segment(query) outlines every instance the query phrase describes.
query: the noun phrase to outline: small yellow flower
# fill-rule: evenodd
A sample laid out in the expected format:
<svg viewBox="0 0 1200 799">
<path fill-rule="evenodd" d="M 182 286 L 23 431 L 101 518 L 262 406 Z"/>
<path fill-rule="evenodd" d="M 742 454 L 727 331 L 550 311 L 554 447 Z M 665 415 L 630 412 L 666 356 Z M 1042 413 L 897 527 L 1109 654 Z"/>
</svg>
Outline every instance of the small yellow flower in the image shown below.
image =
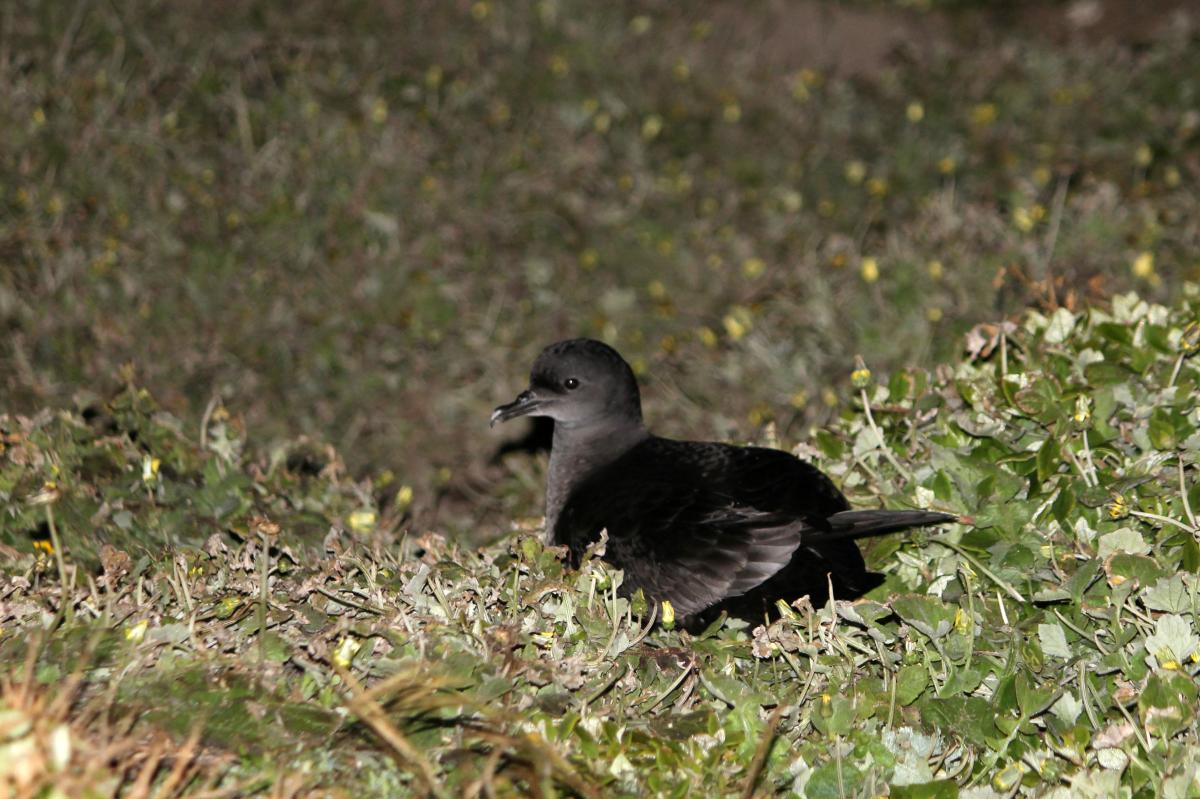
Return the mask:
<svg viewBox="0 0 1200 799">
<path fill-rule="evenodd" d="M 870 385 L 872 376 L 870 370 L 865 367 L 856 368 L 851 374 L 851 383 L 857 389 L 864 389 Z"/>
<path fill-rule="evenodd" d="M 378 98 L 373 101 L 370 112 L 371 121 L 377 124 L 382 124 L 388 119 L 389 109 L 386 100 Z"/>
<path fill-rule="evenodd" d="M 852 184 L 857 185 L 861 183 L 865 178 L 866 174 L 866 166 L 862 161 L 856 160 L 852 160 L 845 165 L 844 172 L 846 180 Z"/>
<path fill-rule="evenodd" d="M 141 620 L 134 624 L 126 626 L 125 631 L 125 638 L 137 644 L 142 641 L 148 628 L 148 620 Z"/>
<path fill-rule="evenodd" d="M 34 540 L 33 545 L 34 549 L 44 552 L 47 555 L 54 555 L 54 550 L 51 540 L 42 539 L 40 540 Z"/>
<path fill-rule="evenodd" d="M 650 297 L 655 300 L 661 300 L 665 298 L 667 294 L 666 286 L 659 280 L 652 280 L 647 286 L 647 292 Z"/>
<path fill-rule="evenodd" d="M 150 484 L 158 481 L 161 462 L 159 458 L 148 456 L 144 456 L 142 463 L 142 479 L 144 483 Z"/>
<path fill-rule="evenodd" d="M 1174 166 L 1169 166 L 1164 173 L 1164 181 L 1167 186 L 1171 188 L 1176 188 L 1182 183 L 1182 176 L 1178 168 Z"/>
<path fill-rule="evenodd" d="M 752 279 L 759 277 L 765 271 L 766 265 L 763 259 L 755 257 L 751 257 L 743 261 L 742 268 L 743 273 L 747 278 Z"/>
<path fill-rule="evenodd" d="M 944 275 L 944 264 L 939 260 L 935 259 L 929 261 L 927 265 L 927 272 L 930 278 L 935 281 L 940 281 Z"/>
<path fill-rule="evenodd" d="M 1153 159 L 1153 152 L 1147 144 L 1143 143 L 1136 148 L 1134 155 L 1135 163 L 1140 167 L 1145 167 L 1149 166 Z"/>
<path fill-rule="evenodd" d="M 644 139 L 648 140 L 652 140 L 660 134 L 663 128 L 663 118 L 656 114 L 651 114 L 645 118 L 642 125 L 641 132 Z"/>
<path fill-rule="evenodd" d="M 377 522 L 377 515 L 373 510 L 365 509 L 361 509 L 351 513 L 348 518 L 348 522 L 351 529 L 357 532 L 368 532 L 374 529 Z"/>
<path fill-rule="evenodd" d="M 884 196 L 888 193 L 889 185 L 887 180 L 882 178 L 875 177 L 867 180 L 867 190 L 870 195 L 879 198 Z"/>
<path fill-rule="evenodd" d="M 704 326 L 699 329 L 698 334 L 700 341 L 705 347 L 710 349 L 715 348 L 718 342 L 718 338 L 716 333 L 711 328 Z"/>
<path fill-rule="evenodd" d="M 727 102 L 723 107 L 722 114 L 723 119 L 728 123 L 733 124 L 740 121 L 742 113 L 739 103 L 736 100 Z"/>
<path fill-rule="evenodd" d="M 830 387 L 827 387 L 822 390 L 822 401 L 827 407 L 832 408 L 836 407 L 839 401 L 837 393 Z"/>
<path fill-rule="evenodd" d="M 1178 344 L 1178 348 L 1184 355 L 1189 356 L 1194 354 L 1200 350 L 1200 321 L 1191 321 L 1184 328 L 1181 334 Z"/>
<path fill-rule="evenodd" d="M 862 259 L 860 268 L 862 279 L 869 284 L 877 281 L 880 276 L 879 266 L 876 258 L 869 256 Z"/>
<path fill-rule="evenodd" d="M 355 655 L 362 649 L 362 644 L 352 636 L 345 636 L 340 640 L 333 657 L 334 663 L 339 666 L 345 668 L 349 666 Z"/>
<path fill-rule="evenodd" d="M 1132 266 L 1132 270 L 1135 276 L 1142 279 L 1149 279 L 1155 274 L 1155 261 L 1154 254 L 1145 251 L 1138 254 L 1135 259 Z"/>
<path fill-rule="evenodd" d="M 594 270 L 599 261 L 599 254 L 594 248 L 587 248 L 580 254 L 579 258 L 580 264 L 585 270 L 590 271 Z"/>
<path fill-rule="evenodd" d="M 639 15 L 632 18 L 629 23 L 629 29 L 634 35 L 641 36 L 648 32 L 652 26 L 652 21 L 650 17 L 646 15 Z"/>
<path fill-rule="evenodd" d="M 960 607 L 955 611 L 954 628 L 958 633 L 967 633 L 971 632 L 973 628 L 973 624 L 969 615 Z"/>
<path fill-rule="evenodd" d="M 678 59 L 673 68 L 673 73 L 677 80 L 681 81 L 685 81 L 689 78 L 691 73 L 689 65 L 682 59 Z"/>
<path fill-rule="evenodd" d="M 661 603 L 662 611 L 662 622 L 665 627 L 671 627 L 675 621 L 675 609 L 670 601 L 665 600 Z"/>
<path fill-rule="evenodd" d="M 491 13 L 491 8 L 490 3 L 481 0 L 474 3 L 471 7 L 471 16 L 477 21 L 481 22 L 487 19 Z"/>
<path fill-rule="evenodd" d="M 922 103 L 918 101 L 911 101 L 906 108 L 906 116 L 910 123 L 919 123 L 924 117 L 925 111 Z"/>
<path fill-rule="evenodd" d="M 560 54 L 555 54 L 551 57 L 549 65 L 551 73 L 556 77 L 562 77 L 568 74 L 570 70 L 570 65 L 567 59 Z"/>
<path fill-rule="evenodd" d="M 1044 187 L 1050 182 L 1052 175 L 1050 169 L 1044 166 L 1039 166 L 1034 169 L 1032 176 L 1035 183 L 1040 187 Z"/>
<path fill-rule="evenodd" d="M 937 307 L 931 307 L 926 310 L 926 317 L 929 322 L 934 323 L 941 321 L 943 317 L 943 310 Z"/>
<path fill-rule="evenodd" d="M 431 88 L 436 88 L 440 86 L 444 77 L 444 72 L 441 66 L 435 64 L 427 68 L 424 78 L 427 86 Z"/>
<path fill-rule="evenodd" d="M 47 119 L 45 111 L 40 106 L 33 111 L 31 119 L 35 128 L 39 128 L 45 125 Z"/>
<path fill-rule="evenodd" d="M 1176 671 L 1180 670 L 1180 664 L 1175 659 L 1168 659 L 1164 660 L 1160 659 L 1159 662 L 1160 667 L 1165 670 Z"/>
<path fill-rule="evenodd" d="M 957 169 L 957 163 L 955 159 L 949 156 L 946 156 L 941 159 L 938 164 L 938 169 L 941 174 L 946 175 L 952 174 Z"/>
<path fill-rule="evenodd" d="M 992 103 L 981 103 L 973 107 L 970 116 L 971 123 L 978 127 L 985 127 L 991 125 L 997 119 L 998 113 L 996 105 Z"/>
<path fill-rule="evenodd" d="M 58 216 L 64 209 L 65 205 L 61 195 L 55 194 L 50 197 L 46 204 L 46 212 L 52 216 Z"/>
<path fill-rule="evenodd" d="M 810 88 L 814 88 L 820 85 L 823 81 L 823 77 L 819 71 L 809 68 L 805 68 L 800 70 L 798 74 L 801 81 Z"/>
<path fill-rule="evenodd" d="M 1089 423 L 1092 414 L 1091 407 L 1092 404 L 1090 398 L 1084 395 L 1080 395 L 1076 398 L 1073 418 L 1075 423 L 1081 426 L 1085 426 Z"/>
<path fill-rule="evenodd" d="M 611 115 L 606 111 L 601 111 L 594 116 L 593 121 L 593 127 L 596 132 L 602 134 L 606 133 L 611 127 L 612 119 Z"/>
<path fill-rule="evenodd" d="M 747 327 L 737 315 L 729 314 L 723 318 L 722 322 L 726 332 L 730 339 L 734 341 L 738 341 L 743 338 L 748 331 Z"/>
<path fill-rule="evenodd" d="M 1128 516 L 1130 509 L 1127 499 L 1121 493 L 1113 493 L 1108 508 L 1108 514 L 1111 520 L 1118 520 Z"/>
<path fill-rule="evenodd" d="M 801 389 L 792 394 L 789 399 L 791 405 L 798 410 L 802 409 L 807 406 L 809 399 L 808 391 Z"/>
<path fill-rule="evenodd" d="M 1033 228 L 1035 223 L 1029 209 L 1022 207 L 1017 207 L 1013 213 L 1013 222 L 1016 227 L 1023 232 L 1028 232 Z"/>
<path fill-rule="evenodd" d="M 414 491 L 411 485 L 402 485 L 396 493 L 395 500 L 397 508 L 402 511 L 411 506 L 414 496 Z"/>
</svg>

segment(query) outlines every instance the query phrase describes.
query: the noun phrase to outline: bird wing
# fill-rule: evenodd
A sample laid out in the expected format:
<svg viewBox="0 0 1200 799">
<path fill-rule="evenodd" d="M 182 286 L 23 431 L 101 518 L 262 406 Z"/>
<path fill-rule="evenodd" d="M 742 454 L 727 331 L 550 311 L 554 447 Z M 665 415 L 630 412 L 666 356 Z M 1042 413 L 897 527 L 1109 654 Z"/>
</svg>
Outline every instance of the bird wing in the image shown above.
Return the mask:
<svg viewBox="0 0 1200 799">
<path fill-rule="evenodd" d="M 759 498 L 770 495 L 770 476 L 762 471 L 761 464 L 730 449 L 730 455 L 703 449 L 683 450 L 647 450 L 632 458 L 622 459 L 587 480 L 568 499 L 555 530 L 555 541 L 568 545 L 576 558 L 606 529 L 609 535 L 605 558 L 624 571 L 627 591 L 641 589 L 654 600 L 671 602 L 680 617 L 694 614 L 728 597 L 741 595 L 768 579 L 786 565 L 802 541 L 803 532 L 814 529 L 814 522 L 790 512 L 767 507 Z M 754 491 L 737 491 L 737 473 L 746 465 L 755 473 Z"/>
</svg>

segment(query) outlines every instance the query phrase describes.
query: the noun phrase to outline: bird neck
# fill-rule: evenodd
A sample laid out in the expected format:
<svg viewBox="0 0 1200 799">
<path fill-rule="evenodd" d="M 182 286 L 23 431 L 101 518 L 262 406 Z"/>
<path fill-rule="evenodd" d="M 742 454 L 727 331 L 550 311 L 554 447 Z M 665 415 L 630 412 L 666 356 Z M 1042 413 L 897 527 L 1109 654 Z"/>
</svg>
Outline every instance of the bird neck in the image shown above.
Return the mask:
<svg viewBox="0 0 1200 799">
<path fill-rule="evenodd" d="M 633 421 L 626 419 L 619 423 L 568 427 L 555 423 L 546 493 L 546 541 L 554 544 L 554 531 L 560 514 L 573 489 L 598 469 L 610 464 L 634 446 L 650 436 L 640 419 Z"/>
</svg>

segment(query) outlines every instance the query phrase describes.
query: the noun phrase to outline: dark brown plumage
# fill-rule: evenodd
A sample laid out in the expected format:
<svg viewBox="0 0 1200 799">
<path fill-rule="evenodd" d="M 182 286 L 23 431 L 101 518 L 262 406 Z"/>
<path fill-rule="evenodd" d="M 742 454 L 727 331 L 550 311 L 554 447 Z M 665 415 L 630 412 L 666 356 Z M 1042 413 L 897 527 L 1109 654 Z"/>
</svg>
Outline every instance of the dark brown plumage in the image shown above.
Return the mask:
<svg viewBox="0 0 1200 799">
<path fill-rule="evenodd" d="M 831 587 L 838 598 L 854 598 L 878 585 L 882 577 L 867 570 L 854 538 L 958 520 L 949 514 L 921 511 L 850 510 L 845 497 L 819 469 L 787 453 L 766 448 L 668 440 L 652 435 L 643 427 L 637 383 L 627 364 L 614 349 L 597 341 L 577 339 L 549 346 L 533 365 L 529 390 L 493 413 L 492 423 L 523 415 L 547 416 L 555 420 L 547 493 L 547 541 L 567 546 L 576 562 L 605 529 L 609 535 L 604 558 L 624 571 L 624 591 L 642 590 L 651 600 L 670 602 L 678 616 L 693 622 L 724 611 L 758 619 L 779 599 L 790 601 L 806 594 L 824 598 Z"/>
</svg>

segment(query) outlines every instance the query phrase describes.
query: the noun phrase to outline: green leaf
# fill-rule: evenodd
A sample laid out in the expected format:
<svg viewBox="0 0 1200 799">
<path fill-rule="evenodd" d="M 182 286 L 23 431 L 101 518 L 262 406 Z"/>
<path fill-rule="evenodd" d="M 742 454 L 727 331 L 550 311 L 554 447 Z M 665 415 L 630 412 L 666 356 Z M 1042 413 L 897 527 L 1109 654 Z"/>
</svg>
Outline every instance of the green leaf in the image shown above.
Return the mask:
<svg viewBox="0 0 1200 799">
<path fill-rule="evenodd" d="M 1155 736 L 1172 737 L 1190 724 L 1195 715 L 1195 705 L 1197 698 L 1197 688 L 1191 679 L 1177 672 L 1153 673 L 1138 699 L 1138 707 L 1141 718 L 1147 729 Z"/>
<path fill-rule="evenodd" d="M 1051 436 L 1044 441 L 1037 454 L 1037 478 L 1039 483 L 1043 483 L 1057 471 L 1062 462 L 1061 448 L 1056 438 Z"/>
<path fill-rule="evenodd" d="M 928 783 L 913 785 L 893 785 L 889 787 L 890 796 L 894 799 L 956 799 L 959 795 L 958 785 L 952 780 L 940 780 Z"/>
<path fill-rule="evenodd" d="M 907 623 L 931 639 L 937 640 L 946 635 L 952 627 L 957 608 L 949 607 L 935 597 L 924 595 L 909 595 L 893 599 L 891 605 L 897 614 Z"/>
<path fill-rule="evenodd" d="M 919 664 L 912 664 L 901 667 L 896 676 L 897 684 L 897 699 L 900 704 L 905 706 L 909 705 L 923 693 L 928 685 L 928 673 L 926 668 Z"/>
<path fill-rule="evenodd" d="M 1067 659 L 1072 658 L 1072 653 L 1068 645 L 1063 627 L 1059 623 L 1038 624 L 1038 635 L 1043 653 L 1052 657 Z"/>
</svg>

